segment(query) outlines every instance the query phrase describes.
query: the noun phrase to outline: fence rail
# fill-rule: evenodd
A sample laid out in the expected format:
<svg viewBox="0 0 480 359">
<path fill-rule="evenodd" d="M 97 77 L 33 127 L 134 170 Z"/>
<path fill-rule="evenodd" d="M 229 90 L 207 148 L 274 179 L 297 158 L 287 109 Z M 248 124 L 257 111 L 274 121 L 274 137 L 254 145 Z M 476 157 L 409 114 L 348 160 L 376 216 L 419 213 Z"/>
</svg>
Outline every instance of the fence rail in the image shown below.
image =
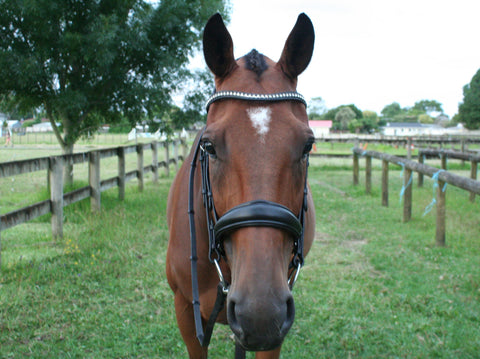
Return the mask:
<svg viewBox="0 0 480 359">
<path fill-rule="evenodd" d="M 474 136 L 470 135 L 466 136 L 459 135 L 445 136 L 394 136 L 372 135 L 368 135 L 338 134 L 340 135 L 330 134 L 331 135 L 316 138 L 316 142 L 326 142 L 339 143 L 343 142 L 354 143 L 374 143 L 396 145 L 402 145 L 404 146 L 410 143 L 417 147 L 422 147 L 434 145 L 438 145 L 441 147 L 448 145 L 459 145 L 463 148 L 469 144 L 480 144 L 480 136 Z"/>
<path fill-rule="evenodd" d="M 96 150 L 87 152 L 0 163 L 0 178 L 7 177 L 39 171 L 47 170 L 47 184 L 50 189 L 50 199 L 38 202 L 28 206 L 0 215 L 0 232 L 31 220 L 48 213 L 52 213 L 51 224 L 53 237 L 63 237 L 63 208 L 71 204 L 90 197 L 92 211 L 98 211 L 101 207 L 101 192 L 114 187 L 118 187 L 120 201 L 124 199 L 126 182 L 137 178 L 139 189 L 143 191 L 144 173 L 153 172 L 153 182 L 158 182 L 158 168 L 165 167 L 165 176 L 169 176 L 169 168 L 172 163 L 178 169 L 179 162 L 185 158 L 187 151 L 186 143 L 182 140 L 175 140 L 171 142 L 156 142 Z M 89 162 L 88 177 L 89 185 L 66 193 L 63 192 L 63 177 L 64 167 L 68 164 L 77 164 Z M 104 180 L 100 180 L 101 158 L 118 157 L 118 175 Z M 137 167 L 134 171 L 125 172 L 125 156 L 129 153 L 137 153 Z M 152 150 L 152 164 L 144 166 L 144 150 Z M 158 147 L 163 145 L 165 152 L 165 161 L 158 161 Z M 180 144 L 183 148 L 183 155 L 179 155 L 178 150 Z M 173 156 L 170 156 L 170 145 L 173 145 Z M 1 264 L 1 235 L 0 237 L 0 266 Z"/>
<path fill-rule="evenodd" d="M 480 155 L 476 153 L 471 153 L 461 152 L 450 150 L 421 149 L 418 153 L 418 158 L 419 162 L 423 164 L 427 158 L 435 157 L 441 159 L 441 167 L 443 170 L 447 170 L 447 159 L 453 159 L 462 160 L 463 165 L 466 161 L 470 161 L 470 166 L 471 170 L 470 177 L 473 180 L 477 180 L 478 164 L 480 161 Z M 419 173 L 418 181 L 418 185 L 420 188 L 423 184 L 423 174 Z M 471 191 L 470 196 L 470 201 L 474 203 L 475 197 L 475 193 Z"/>
<path fill-rule="evenodd" d="M 382 205 L 388 206 L 388 177 L 389 163 L 395 164 L 404 168 L 404 182 L 402 190 L 404 203 L 403 212 L 403 221 L 406 222 L 411 219 L 412 205 L 412 186 L 413 172 L 431 177 L 438 182 L 436 198 L 437 211 L 436 224 L 436 242 L 440 247 L 445 245 L 446 230 L 445 225 L 445 185 L 446 183 L 468 191 L 472 194 L 480 194 L 480 182 L 474 179 L 461 176 L 449 172 L 444 169 L 440 169 L 406 159 L 384 153 L 373 151 L 366 151 L 360 148 L 353 148 L 353 182 L 356 186 L 359 182 L 359 157 L 365 157 L 366 163 L 366 192 L 371 193 L 371 175 L 372 171 L 371 162 L 372 157 L 382 161 Z"/>
</svg>

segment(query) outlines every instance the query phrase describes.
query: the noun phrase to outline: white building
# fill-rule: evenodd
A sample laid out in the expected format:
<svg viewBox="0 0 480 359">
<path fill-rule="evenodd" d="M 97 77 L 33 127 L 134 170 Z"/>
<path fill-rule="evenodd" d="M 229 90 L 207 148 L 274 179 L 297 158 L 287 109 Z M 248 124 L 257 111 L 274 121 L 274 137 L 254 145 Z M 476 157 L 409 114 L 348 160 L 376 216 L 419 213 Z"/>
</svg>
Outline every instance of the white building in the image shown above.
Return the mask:
<svg viewBox="0 0 480 359">
<path fill-rule="evenodd" d="M 330 134 L 330 129 L 332 126 L 332 121 L 328 120 L 315 120 L 313 121 L 309 121 L 309 126 L 312 130 L 314 134 L 315 138 L 319 138 L 327 136 Z"/>
<path fill-rule="evenodd" d="M 457 127 L 445 128 L 441 126 L 433 124 L 410 123 L 396 122 L 392 122 L 381 128 L 382 135 L 391 136 L 439 136 L 451 134 L 458 134 L 463 132 L 464 130 L 462 125 L 458 125 Z"/>
</svg>

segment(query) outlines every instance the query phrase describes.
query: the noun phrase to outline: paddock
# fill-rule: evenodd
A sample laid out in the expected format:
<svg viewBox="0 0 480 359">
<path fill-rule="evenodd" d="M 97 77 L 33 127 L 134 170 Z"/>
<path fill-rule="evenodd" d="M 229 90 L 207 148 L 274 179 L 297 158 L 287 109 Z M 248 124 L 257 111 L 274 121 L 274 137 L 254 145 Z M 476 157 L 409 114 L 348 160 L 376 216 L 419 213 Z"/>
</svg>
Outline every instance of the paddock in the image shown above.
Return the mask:
<svg viewBox="0 0 480 359">
<path fill-rule="evenodd" d="M 480 349 L 480 277 L 477 265 L 480 261 L 479 214 L 478 201 L 470 202 L 468 192 L 451 186 L 446 192 L 448 237 L 445 248 L 435 246 L 435 211 L 423 216 L 426 207 L 432 200 L 432 180 L 425 177 L 424 186 L 413 191 L 412 221 L 404 223 L 400 192 L 404 183 L 400 165 L 392 165 L 390 172 L 390 202 L 388 207 L 381 206 L 381 161 L 373 161 L 371 193 L 367 196 L 364 186 L 354 186 L 352 179 L 352 159 L 331 159 L 315 157 L 311 159 L 310 180 L 317 210 L 317 231 L 314 245 L 294 290 L 297 309 L 296 320 L 283 346 L 282 358 L 383 357 L 475 357 Z M 171 297 L 163 270 L 167 238 L 165 218 L 166 196 L 174 173 L 167 177 L 161 170 L 157 184 L 153 183 L 151 173 L 146 175 L 143 192 L 139 190 L 136 178 L 126 184 L 124 201 L 118 201 L 118 189 L 112 188 L 102 193 L 102 210 L 91 214 L 88 198 L 64 208 L 64 239 L 52 240 L 49 215 L 2 231 L 3 258 L 0 281 L 0 357 L 20 357 L 28 354 L 34 357 L 146 357 L 169 358 L 186 356 L 175 322 Z M 218 325 L 213 336 L 210 353 L 213 358 L 231 357 L 232 343 L 228 327 Z M 451 162 L 449 166 L 455 173 L 468 177 L 470 172 Z M 17 191 L 20 177 L 7 188 Z M 117 163 L 106 161 L 107 166 L 117 171 Z M 362 160 L 358 167 L 363 174 L 366 166 Z"/>
</svg>

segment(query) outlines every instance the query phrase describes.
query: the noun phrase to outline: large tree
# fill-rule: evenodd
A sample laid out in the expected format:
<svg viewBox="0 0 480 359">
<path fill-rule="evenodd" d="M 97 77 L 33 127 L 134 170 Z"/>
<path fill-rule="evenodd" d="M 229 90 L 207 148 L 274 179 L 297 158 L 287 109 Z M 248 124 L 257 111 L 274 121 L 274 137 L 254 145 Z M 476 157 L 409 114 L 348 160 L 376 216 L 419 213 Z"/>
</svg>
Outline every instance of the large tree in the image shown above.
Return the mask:
<svg viewBox="0 0 480 359">
<path fill-rule="evenodd" d="M 390 103 L 392 104 L 387 105 L 382 109 L 381 113 L 384 119 L 390 119 L 390 120 L 403 113 L 405 112 L 397 102 Z"/>
<path fill-rule="evenodd" d="M 422 100 L 415 102 L 415 103 L 412 109 L 418 113 L 419 114 L 425 114 L 429 115 L 433 112 L 436 112 L 443 113 L 443 111 L 442 104 L 435 100 Z"/>
<path fill-rule="evenodd" d="M 469 129 L 480 129 L 480 68 L 472 79 L 470 83 L 464 86 L 463 91 L 464 96 L 463 103 L 459 104 L 458 121 L 464 123 L 465 127 Z"/>
<path fill-rule="evenodd" d="M 172 94 L 189 73 L 186 66 L 192 53 L 199 47 L 201 30 L 210 15 L 217 11 L 226 14 L 226 0 L 163 0 L 156 3 L 138 0 L 0 0 L 0 94 L 14 98 L 21 107 L 32 108 L 43 107 L 65 154 L 72 153 L 74 144 L 81 136 L 96 130 L 103 123 L 114 123 L 125 116 L 133 123 L 144 117 L 152 117 L 155 111 L 168 108 L 172 102 Z"/>
</svg>

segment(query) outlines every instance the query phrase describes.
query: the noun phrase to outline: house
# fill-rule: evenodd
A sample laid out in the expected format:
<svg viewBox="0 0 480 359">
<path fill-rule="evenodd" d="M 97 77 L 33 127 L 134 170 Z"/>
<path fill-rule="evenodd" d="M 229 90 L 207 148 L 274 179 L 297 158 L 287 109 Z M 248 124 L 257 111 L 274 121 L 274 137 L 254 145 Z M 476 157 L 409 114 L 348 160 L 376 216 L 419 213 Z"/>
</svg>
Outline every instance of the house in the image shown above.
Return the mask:
<svg viewBox="0 0 480 359">
<path fill-rule="evenodd" d="M 459 134 L 464 132 L 463 125 L 458 125 L 455 127 L 445 128 L 439 125 L 435 124 L 408 123 L 396 122 L 392 122 L 381 128 L 382 134 L 386 136 L 438 136 L 455 134 Z"/>
<path fill-rule="evenodd" d="M 313 120 L 308 122 L 309 126 L 312 130 L 314 134 L 315 138 L 319 138 L 327 136 L 330 134 L 330 130 L 332 126 L 332 121 L 328 120 Z"/>
</svg>

